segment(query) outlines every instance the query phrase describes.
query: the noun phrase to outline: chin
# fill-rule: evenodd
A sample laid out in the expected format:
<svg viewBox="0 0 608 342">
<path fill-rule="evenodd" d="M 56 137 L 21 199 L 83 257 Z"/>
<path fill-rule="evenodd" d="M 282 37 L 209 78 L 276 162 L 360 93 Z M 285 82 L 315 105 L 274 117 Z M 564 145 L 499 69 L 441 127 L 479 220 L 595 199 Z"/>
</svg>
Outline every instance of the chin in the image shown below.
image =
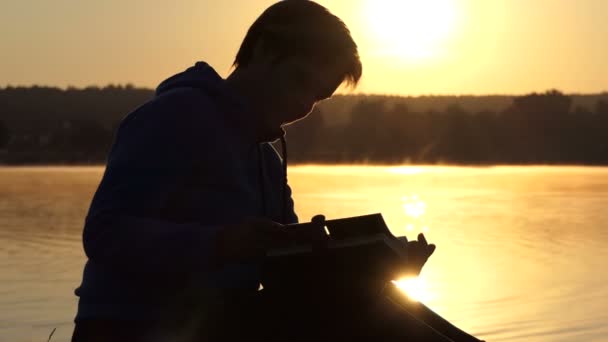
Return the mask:
<svg viewBox="0 0 608 342">
<path fill-rule="evenodd" d="M 285 137 L 286 133 L 283 127 L 284 126 L 280 126 L 276 132 L 276 136 L 273 141 L 281 138 Z"/>
</svg>

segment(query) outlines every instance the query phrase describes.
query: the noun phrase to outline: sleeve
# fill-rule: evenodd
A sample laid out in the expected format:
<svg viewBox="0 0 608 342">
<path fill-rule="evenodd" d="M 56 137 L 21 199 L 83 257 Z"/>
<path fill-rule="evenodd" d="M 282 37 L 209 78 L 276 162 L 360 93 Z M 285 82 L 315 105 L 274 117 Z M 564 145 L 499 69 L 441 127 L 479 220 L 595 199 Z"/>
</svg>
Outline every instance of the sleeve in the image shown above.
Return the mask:
<svg viewBox="0 0 608 342">
<path fill-rule="evenodd" d="M 126 117 L 120 125 L 114 144 L 110 152 L 105 173 L 94 197 L 85 222 L 83 241 L 86 254 L 90 259 L 131 271 L 168 271 L 209 270 L 216 263 L 213 259 L 216 235 L 221 228 L 217 226 L 206 226 L 196 222 L 173 222 L 158 216 L 172 191 L 192 166 L 195 154 L 200 150 L 200 124 L 195 120 L 200 120 L 191 109 L 178 107 L 175 103 L 188 103 L 177 98 L 172 105 L 165 100 L 155 100 L 137 109 Z"/>
<path fill-rule="evenodd" d="M 286 218 L 287 222 L 284 222 L 284 224 L 289 224 L 298 223 L 299 219 L 295 211 L 294 205 L 294 201 L 292 197 L 292 191 L 288 183 L 286 185 L 285 183 L 286 189 L 287 204 L 286 202 L 287 217 Z"/>
</svg>

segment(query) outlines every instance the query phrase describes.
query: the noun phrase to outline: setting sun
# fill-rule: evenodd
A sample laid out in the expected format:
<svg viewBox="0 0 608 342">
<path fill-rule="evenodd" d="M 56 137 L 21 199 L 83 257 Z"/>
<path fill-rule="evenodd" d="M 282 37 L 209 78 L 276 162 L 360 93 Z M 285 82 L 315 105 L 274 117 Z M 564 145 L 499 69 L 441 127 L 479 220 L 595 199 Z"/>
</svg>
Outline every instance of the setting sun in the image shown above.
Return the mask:
<svg viewBox="0 0 608 342">
<path fill-rule="evenodd" d="M 394 57 L 411 61 L 427 60 L 440 54 L 445 44 L 453 34 L 456 28 L 459 15 L 457 0 L 370 0 L 366 2 L 365 14 L 375 47 L 376 54 Z"/>
</svg>

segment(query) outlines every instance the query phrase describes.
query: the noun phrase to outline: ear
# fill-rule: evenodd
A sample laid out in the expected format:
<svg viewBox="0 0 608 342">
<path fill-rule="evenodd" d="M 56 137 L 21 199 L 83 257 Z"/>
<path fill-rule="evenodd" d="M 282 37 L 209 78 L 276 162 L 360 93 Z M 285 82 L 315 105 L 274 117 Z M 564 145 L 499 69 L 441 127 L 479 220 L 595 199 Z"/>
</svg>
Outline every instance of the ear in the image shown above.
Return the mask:
<svg viewBox="0 0 608 342">
<path fill-rule="evenodd" d="M 266 38 L 262 36 L 256 42 L 253 48 L 252 60 L 256 63 L 269 63 L 274 59 L 271 53 L 269 53 L 268 43 Z"/>
<path fill-rule="evenodd" d="M 253 47 L 252 62 L 274 66 L 286 58 L 272 49 L 272 43 L 273 39 L 272 33 L 268 32 L 265 34 L 260 36 Z"/>
</svg>

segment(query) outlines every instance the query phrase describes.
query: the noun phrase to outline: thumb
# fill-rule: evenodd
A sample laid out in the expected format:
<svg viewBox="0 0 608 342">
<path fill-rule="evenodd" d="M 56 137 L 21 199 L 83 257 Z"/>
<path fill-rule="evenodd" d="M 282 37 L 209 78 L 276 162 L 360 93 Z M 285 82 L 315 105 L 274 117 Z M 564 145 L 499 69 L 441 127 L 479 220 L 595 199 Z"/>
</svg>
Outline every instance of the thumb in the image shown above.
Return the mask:
<svg viewBox="0 0 608 342">
<path fill-rule="evenodd" d="M 427 247 L 428 256 L 430 257 L 434 252 L 436 249 L 436 245 L 434 244 L 429 244 Z"/>
<path fill-rule="evenodd" d="M 324 215 L 319 214 L 312 217 L 311 222 L 313 223 L 320 224 L 324 225 L 326 219 Z"/>
</svg>

